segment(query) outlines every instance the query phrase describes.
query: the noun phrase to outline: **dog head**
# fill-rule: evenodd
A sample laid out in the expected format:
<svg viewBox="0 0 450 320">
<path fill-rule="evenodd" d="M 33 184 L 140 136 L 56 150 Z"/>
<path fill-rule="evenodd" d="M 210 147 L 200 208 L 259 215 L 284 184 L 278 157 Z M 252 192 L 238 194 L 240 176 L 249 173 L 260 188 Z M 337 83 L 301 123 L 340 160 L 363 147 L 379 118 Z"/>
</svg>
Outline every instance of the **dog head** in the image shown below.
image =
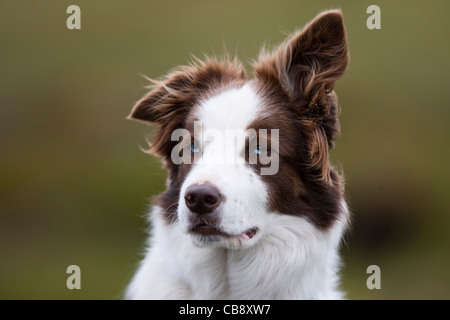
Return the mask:
<svg viewBox="0 0 450 320">
<path fill-rule="evenodd" d="M 347 41 L 341 11 L 328 11 L 319 15 L 302 30 L 294 34 L 272 52 L 263 51 L 253 65 L 254 77 L 249 78 L 241 64 L 235 59 L 197 61 L 191 65 L 177 69 L 159 81 L 154 81 L 151 91 L 137 103 L 130 114 L 130 118 L 156 124 L 157 128 L 149 151 L 161 158 L 168 172 L 168 189 L 157 198 L 157 205 L 161 207 L 166 222 L 182 228 L 198 246 L 218 246 L 237 249 L 251 246 L 261 239 L 279 215 L 292 215 L 306 220 L 320 230 L 328 229 L 338 218 L 343 189 L 340 177 L 329 163 L 329 152 L 339 134 L 338 109 L 337 98 L 333 90 L 335 83 L 345 72 L 348 62 Z"/>
</svg>

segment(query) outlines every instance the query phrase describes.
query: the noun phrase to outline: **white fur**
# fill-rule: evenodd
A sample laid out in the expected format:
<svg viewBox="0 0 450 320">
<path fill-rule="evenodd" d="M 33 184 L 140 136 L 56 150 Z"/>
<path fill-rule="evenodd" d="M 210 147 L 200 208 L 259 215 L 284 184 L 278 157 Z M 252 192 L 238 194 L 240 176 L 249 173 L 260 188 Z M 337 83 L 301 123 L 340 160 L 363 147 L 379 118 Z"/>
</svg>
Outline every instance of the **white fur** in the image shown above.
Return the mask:
<svg viewBox="0 0 450 320">
<path fill-rule="evenodd" d="M 261 177 L 246 165 L 238 163 L 222 163 L 217 157 L 224 143 L 208 130 L 224 133 L 230 129 L 244 130 L 259 113 L 261 101 L 249 84 L 238 89 L 232 89 L 202 102 L 198 108 L 197 117 L 202 122 L 203 130 L 200 136 L 195 138 L 200 141 L 203 155 L 192 167 L 181 188 L 178 206 L 178 220 L 170 226 L 162 217 L 160 208 L 155 207 L 151 214 L 152 232 L 145 257 L 126 292 L 127 299 L 339 299 L 344 297 L 337 288 L 339 261 L 338 250 L 341 237 L 346 225 L 347 207 L 342 201 L 341 216 L 328 231 L 322 231 L 302 217 L 285 215 L 277 212 L 267 212 L 268 189 Z M 185 203 L 183 196 L 189 186 L 206 182 L 214 184 L 226 198 L 220 205 L 219 229 L 234 237 L 225 237 L 212 241 L 199 235 L 188 234 L 191 213 Z M 239 157 L 244 146 L 242 141 L 226 151 L 226 157 Z M 249 239 L 242 235 L 251 228 L 259 229 L 255 236 Z"/>
<path fill-rule="evenodd" d="M 160 209 L 156 208 L 152 213 L 153 233 L 146 255 L 126 292 L 126 299 L 341 299 L 345 297 L 338 289 L 338 274 L 339 262 L 338 249 L 342 233 L 346 225 L 346 220 L 339 220 L 331 229 L 324 233 L 302 218 L 273 213 L 267 213 L 270 222 L 264 236 L 254 245 L 246 249 L 232 250 L 220 247 L 198 247 L 191 241 L 190 237 L 181 230 L 179 222 L 169 226 L 161 218 Z M 347 215 L 345 204 L 342 209 L 343 216 Z"/>
<path fill-rule="evenodd" d="M 196 138 L 201 141 L 202 157 L 197 160 L 182 185 L 180 194 L 184 195 L 187 188 L 192 185 L 207 182 L 215 185 L 226 198 L 220 206 L 221 214 L 219 227 L 225 232 L 238 237 L 223 239 L 214 243 L 207 243 L 207 245 L 225 246 L 229 248 L 239 248 L 252 245 L 258 240 L 260 233 L 251 239 L 245 240 L 238 236 L 247 230 L 255 227 L 262 230 L 265 226 L 267 190 L 260 178 L 252 169 L 245 165 L 245 161 L 242 155 L 245 145 L 245 139 L 241 134 L 257 115 L 260 105 L 259 98 L 248 84 L 240 88 L 229 90 L 202 103 L 198 109 L 197 114 L 199 121 L 202 125 L 202 131 Z M 185 203 L 184 198 L 180 195 L 178 214 L 181 229 L 187 233 L 190 226 L 188 220 L 190 212 Z M 193 241 L 198 245 L 203 245 L 202 237 L 193 235 Z"/>
</svg>

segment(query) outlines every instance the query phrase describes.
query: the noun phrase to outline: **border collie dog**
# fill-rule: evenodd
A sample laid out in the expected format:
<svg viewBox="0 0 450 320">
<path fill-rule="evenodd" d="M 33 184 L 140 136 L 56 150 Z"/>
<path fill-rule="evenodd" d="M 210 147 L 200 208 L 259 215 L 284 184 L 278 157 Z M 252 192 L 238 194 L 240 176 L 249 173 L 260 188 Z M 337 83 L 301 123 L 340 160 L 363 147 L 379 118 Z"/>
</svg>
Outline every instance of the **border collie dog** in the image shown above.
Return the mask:
<svg viewBox="0 0 450 320">
<path fill-rule="evenodd" d="M 339 289 L 339 248 L 342 237 L 348 226 L 350 216 L 344 197 L 343 179 L 330 163 L 329 152 L 339 134 L 339 109 L 334 85 L 346 70 L 349 59 L 346 34 L 341 10 L 322 12 L 302 30 L 292 35 L 273 51 L 263 50 L 252 66 L 254 75 L 250 78 L 238 60 L 229 58 L 196 60 L 191 65 L 178 68 L 159 81 L 154 81 L 150 92 L 135 105 L 129 118 L 153 124 L 155 128 L 149 151 L 160 158 L 168 172 L 167 189 L 157 197 L 149 216 L 151 230 L 144 257 L 125 294 L 125 299 L 340 299 L 345 297 Z"/>
</svg>

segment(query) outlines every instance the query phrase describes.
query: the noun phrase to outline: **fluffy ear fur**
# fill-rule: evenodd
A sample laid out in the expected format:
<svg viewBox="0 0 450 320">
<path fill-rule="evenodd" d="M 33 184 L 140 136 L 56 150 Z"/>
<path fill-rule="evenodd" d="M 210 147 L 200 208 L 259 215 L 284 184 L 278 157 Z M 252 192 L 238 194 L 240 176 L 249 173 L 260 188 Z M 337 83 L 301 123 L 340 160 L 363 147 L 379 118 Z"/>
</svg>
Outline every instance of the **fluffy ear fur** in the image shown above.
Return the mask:
<svg viewBox="0 0 450 320">
<path fill-rule="evenodd" d="M 254 67 L 257 78 L 267 83 L 275 84 L 286 94 L 299 117 L 303 132 L 309 148 L 310 167 L 315 171 L 315 175 L 321 180 L 332 183 L 329 172 L 328 149 L 333 147 L 334 141 L 339 134 L 338 109 L 337 98 L 333 91 L 334 86 L 337 81 L 344 73 L 347 67 L 349 59 L 346 34 L 342 14 L 338 9 L 320 14 L 301 31 L 296 33 L 289 38 L 274 51 L 270 53 L 262 52 Z"/>
<path fill-rule="evenodd" d="M 231 60 L 225 59 L 221 62 L 209 59 L 204 61 L 197 60 L 192 65 L 183 67 L 169 74 L 163 79 L 159 81 L 152 80 L 153 86 L 150 92 L 139 101 L 138 101 L 127 118 L 152 123 L 156 123 L 158 127 L 155 137 L 154 137 L 150 151 L 158 156 L 165 157 L 170 156 L 171 150 L 177 142 L 171 141 L 171 134 L 175 129 L 182 128 L 188 113 L 192 108 L 208 94 L 212 94 L 222 89 L 227 86 L 246 79 L 245 71 L 241 64 L 236 60 Z M 161 130 L 161 126 L 164 126 L 164 130 Z"/>
</svg>

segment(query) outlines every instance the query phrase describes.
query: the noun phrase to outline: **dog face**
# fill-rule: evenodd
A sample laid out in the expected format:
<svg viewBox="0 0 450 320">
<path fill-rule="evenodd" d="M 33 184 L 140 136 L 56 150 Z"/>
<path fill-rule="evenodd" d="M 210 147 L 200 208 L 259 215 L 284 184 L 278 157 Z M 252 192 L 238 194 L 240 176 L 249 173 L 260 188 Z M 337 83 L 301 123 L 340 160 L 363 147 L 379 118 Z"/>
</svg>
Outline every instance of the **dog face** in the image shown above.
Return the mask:
<svg viewBox="0 0 450 320">
<path fill-rule="evenodd" d="M 217 246 L 236 249 L 252 246 L 266 234 L 279 215 L 292 215 L 304 219 L 319 230 L 324 230 L 332 226 L 339 214 L 343 190 L 341 180 L 329 163 L 328 153 L 339 133 L 337 98 L 332 88 L 345 71 L 348 63 L 347 43 L 342 15 L 339 11 L 329 11 L 318 16 L 301 31 L 290 37 L 273 52 L 263 52 L 253 66 L 255 76 L 250 80 L 241 64 L 235 59 L 197 61 L 193 65 L 176 70 L 160 81 L 154 81 L 154 88 L 133 109 L 130 118 L 158 124 L 150 151 L 160 157 L 169 173 L 167 190 L 157 198 L 157 205 L 161 207 L 165 221 L 191 235 L 192 240 L 199 246 Z"/>
</svg>

